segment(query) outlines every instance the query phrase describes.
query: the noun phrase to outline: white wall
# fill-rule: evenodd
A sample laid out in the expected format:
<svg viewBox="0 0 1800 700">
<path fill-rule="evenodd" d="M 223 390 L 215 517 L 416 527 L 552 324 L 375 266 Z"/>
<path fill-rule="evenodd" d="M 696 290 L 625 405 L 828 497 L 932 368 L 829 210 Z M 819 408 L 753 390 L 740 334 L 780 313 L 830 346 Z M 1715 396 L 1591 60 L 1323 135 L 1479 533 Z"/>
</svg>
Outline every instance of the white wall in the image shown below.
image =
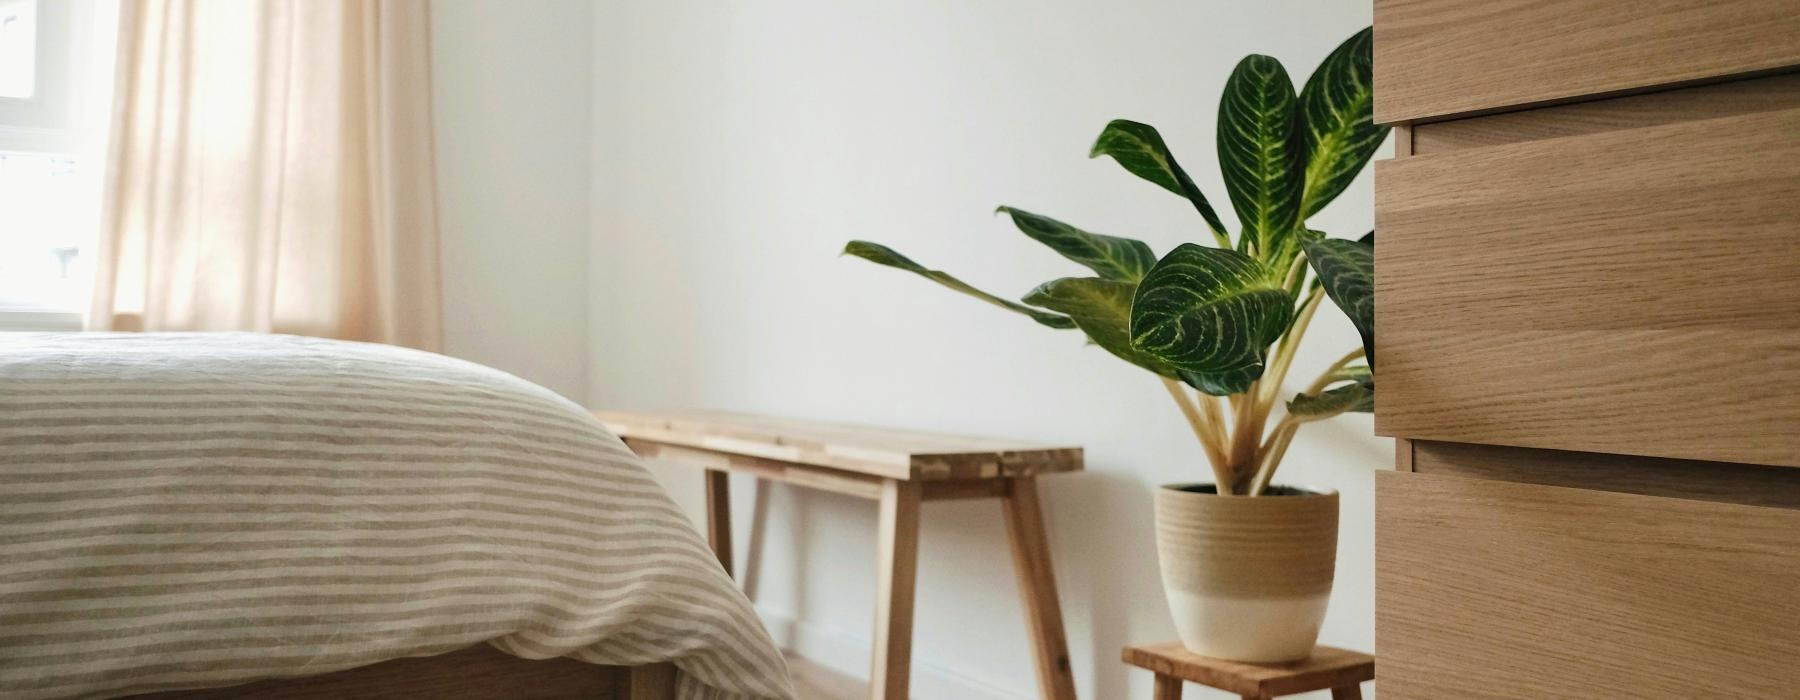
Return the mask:
<svg viewBox="0 0 1800 700">
<path fill-rule="evenodd" d="M 892 270 L 836 255 L 847 238 L 878 240 L 998 293 L 1019 296 L 1041 281 L 1082 272 L 989 214 L 996 204 L 1012 204 L 1104 232 L 1141 237 L 1159 251 L 1202 237 L 1203 225 L 1187 203 L 1085 153 L 1107 119 L 1126 116 L 1156 125 L 1224 215 L 1231 217 L 1213 149 L 1217 97 L 1232 65 L 1247 52 L 1271 53 L 1301 79 L 1342 39 L 1371 22 L 1368 2 L 1197 3 L 1186 0 L 1014 0 L 845 3 L 828 0 L 738 3 L 682 1 L 608 3 L 596 15 L 590 400 L 611 407 L 699 406 L 1077 444 L 1087 447 L 1088 471 L 1045 482 L 1056 568 L 1082 697 L 1147 697 L 1150 675 L 1117 662 L 1125 643 L 1171 638 L 1152 546 L 1151 491 L 1157 484 L 1208 478 L 1201 452 L 1158 382 L 1066 332 L 1055 332 Z M 1035 682 L 996 505 L 958 502 L 926 506 L 915 644 L 917 697 L 1034 697 Z M 755 596 L 779 635 L 825 661 L 863 674 L 871 618 L 874 508 L 864 501 L 771 487 Z M 1340 566 L 1324 643 L 1373 649 L 1372 471 L 1391 464 L 1391 443 L 1373 437 L 1366 415 L 1307 428 L 1279 478 L 1343 491 Z M 1297 364 L 1296 385 L 1358 341 L 1335 311 L 1322 314 Z M 1312 223 L 1338 236 L 1358 237 L 1372 226 L 1372 190 L 1366 176 Z M 699 481 L 680 471 L 659 470 L 688 505 L 698 501 Z M 741 553 L 753 492 L 739 480 L 736 505 Z"/>
<path fill-rule="evenodd" d="M 590 145 L 594 138 L 590 96 L 594 30 L 593 5 L 582 0 L 536 0 L 528 5 L 506 0 L 447 0 L 434 3 L 432 15 L 432 57 L 439 212 L 442 241 L 446 353 L 498 367 L 579 400 L 586 392 L 589 209 L 587 199 L 591 178 Z"/>
</svg>

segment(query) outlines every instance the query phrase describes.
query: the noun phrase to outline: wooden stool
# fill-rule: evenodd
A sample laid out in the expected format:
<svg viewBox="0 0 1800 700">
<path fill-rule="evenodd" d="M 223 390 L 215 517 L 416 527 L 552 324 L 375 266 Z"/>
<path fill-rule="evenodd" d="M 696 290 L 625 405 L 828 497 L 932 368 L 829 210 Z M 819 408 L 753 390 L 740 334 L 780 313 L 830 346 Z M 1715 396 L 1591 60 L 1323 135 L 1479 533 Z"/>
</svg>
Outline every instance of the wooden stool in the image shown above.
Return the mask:
<svg viewBox="0 0 1800 700">
<path fill-rule="evenodd" d="M 1082 450 L 1074 447 L 1049 447 L 994 440 L 714 412 L 662 414 L 595 412 L 599 418 L 641 456 L 706 468 L 708 541 L 729 575 L 733 571 L 727 472 L 745 473 L 759 478 L 879 501 L 878 582 L 870 697 L 880 700 L 904 700 L 908 695 L 920 506 L 922 500 L 999 499 L 1035 653 L 1037 676 L 1042 698 L 1073 700 L 1075 690 L 1035 480 L 1036 475 L 1082 469 Z"/>
<path fill-rule="evenodd" d="M 1122 656 L 1125 663 L 1155 672 L 1155 700 L 1180 700 L 1183 680 L 1242 695 L 1243 700 L 1258 700 L 1330 688 L 1333 700 L 1361 700 L 1360 683 L 1374 679 L 1374 656 L 1327 646 L 1317 646 L 1309 658 L 1286 664 L 1255 664 L 1223 660 L 1192 654 L 1178 640 L 1153 644 L 1124 647 Z"/>
</svg>

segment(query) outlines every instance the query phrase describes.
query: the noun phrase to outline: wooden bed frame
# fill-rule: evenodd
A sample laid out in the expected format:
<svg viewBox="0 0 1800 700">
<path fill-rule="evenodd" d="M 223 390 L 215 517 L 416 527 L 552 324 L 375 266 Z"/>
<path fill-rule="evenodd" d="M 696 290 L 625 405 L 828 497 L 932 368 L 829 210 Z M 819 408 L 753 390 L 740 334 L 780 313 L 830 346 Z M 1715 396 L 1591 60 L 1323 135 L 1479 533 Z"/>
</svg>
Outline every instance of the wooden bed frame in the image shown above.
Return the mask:
<svg viewBox="0 0 1800 700">
<path fill-rule="evenodd" d="M 394 700 L 420 698 L 445 700 L 674 700 L 674 665 L 662 663 L 640 666 L 601 666 L 566 658 L 529 660 L 508 655 L 484 643 L 465 649 L 429 657 L 397 659 L 317 676 L 268 680 L 224 688 L 167 692 L 130 696 L 129 700 Z"/>
</svg>

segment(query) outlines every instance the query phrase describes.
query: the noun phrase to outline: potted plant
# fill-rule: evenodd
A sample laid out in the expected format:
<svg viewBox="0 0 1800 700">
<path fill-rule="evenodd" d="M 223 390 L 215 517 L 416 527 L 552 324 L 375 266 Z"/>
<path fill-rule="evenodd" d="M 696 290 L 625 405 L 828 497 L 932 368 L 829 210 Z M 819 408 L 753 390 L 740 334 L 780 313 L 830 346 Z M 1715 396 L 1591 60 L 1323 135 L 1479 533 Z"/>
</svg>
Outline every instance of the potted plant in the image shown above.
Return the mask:
<svg viewBox="0 0 1800 700">
<path fill-rule="evenodd" d="M 1308 423 L 1373 407 L 1373 232 L 1352 241 L 1307 228 L 1306 220 L 1335 198 L 1366 165 L 1388 131 L 1372 122 L 1372 35 L 1366 28 L 1336 47 L 1297 93 L 1280 61 L 1253 54 L 1237 64 L 1223 91 L 1217 126 L 1217 148 L 1225 186 L 1241 228 L 1233 235 L 1151 125 L 1116 119 L 1103 129 L 1089 157 L 1110 156 L 1126 170 L 1192 202 L 1208 230 L 1203 243 L 1185 243 L 1159 257 L 1142 241 L 1097 234 L 1013 207 L 1000 207 L 1023 233 L 1093 272 L 1043 283 L 1017 302 L 997 297 L 873 242 L 851 241 L 844 252 L 881 264 L 909 271 L 1052 328 L 1081 330 L 1095 345 L 1158 376 L 1196 435 L 1211 467 L 1213 482 L 1164 485 L 1155 495 L 1158 556 L 1172 614 L 1183 644 L 1200 655 L 1270 663 L 1307 656 L 1323 619 L 1335 567 L 1337 492 L 1270 484 L 1298 429 Z M 1362 347 L 1351 349 L 1286 402 L 1279 401 L 1297 349 L 1322 300 L 1328 297 L 1347 315 L 1362 336 Z"/>
</svg>

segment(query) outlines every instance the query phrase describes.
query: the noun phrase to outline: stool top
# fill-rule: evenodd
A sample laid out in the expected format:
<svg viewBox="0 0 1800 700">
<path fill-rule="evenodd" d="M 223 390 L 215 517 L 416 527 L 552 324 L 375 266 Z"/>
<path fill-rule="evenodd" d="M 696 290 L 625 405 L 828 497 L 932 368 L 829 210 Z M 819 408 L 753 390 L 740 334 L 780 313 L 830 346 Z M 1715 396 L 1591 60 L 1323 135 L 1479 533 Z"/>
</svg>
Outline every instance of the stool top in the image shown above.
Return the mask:
<svg viewBox="0 0 1800 700">
<path fill-rule="evenodd" d="M 1189 652 L 1178 640 L 1125 647 L 1122 654 L 1123 662 L 1155 672 L 1238 694 L 1252 696 L 1278 696 L 1356 684 L 1374 678 L 1374 657 L 1363 653 L 1326 646 L 1316 646 L 1310 658 L 1285 664 L 1256 664 L 1205 657 Z"/>
<path fill-rule="evenodd" d="M 829 468 L 901 480 L 953 480 L 1013 477 L 1078 470 L 1082 469 L 1082 448 L 1039 445 L 1014 441 L 711 411 L 653 412 L 595 411 L 595 415 L 612 431 L 624 439 L 760 458 L 801 465 Z"/>
</svg>

